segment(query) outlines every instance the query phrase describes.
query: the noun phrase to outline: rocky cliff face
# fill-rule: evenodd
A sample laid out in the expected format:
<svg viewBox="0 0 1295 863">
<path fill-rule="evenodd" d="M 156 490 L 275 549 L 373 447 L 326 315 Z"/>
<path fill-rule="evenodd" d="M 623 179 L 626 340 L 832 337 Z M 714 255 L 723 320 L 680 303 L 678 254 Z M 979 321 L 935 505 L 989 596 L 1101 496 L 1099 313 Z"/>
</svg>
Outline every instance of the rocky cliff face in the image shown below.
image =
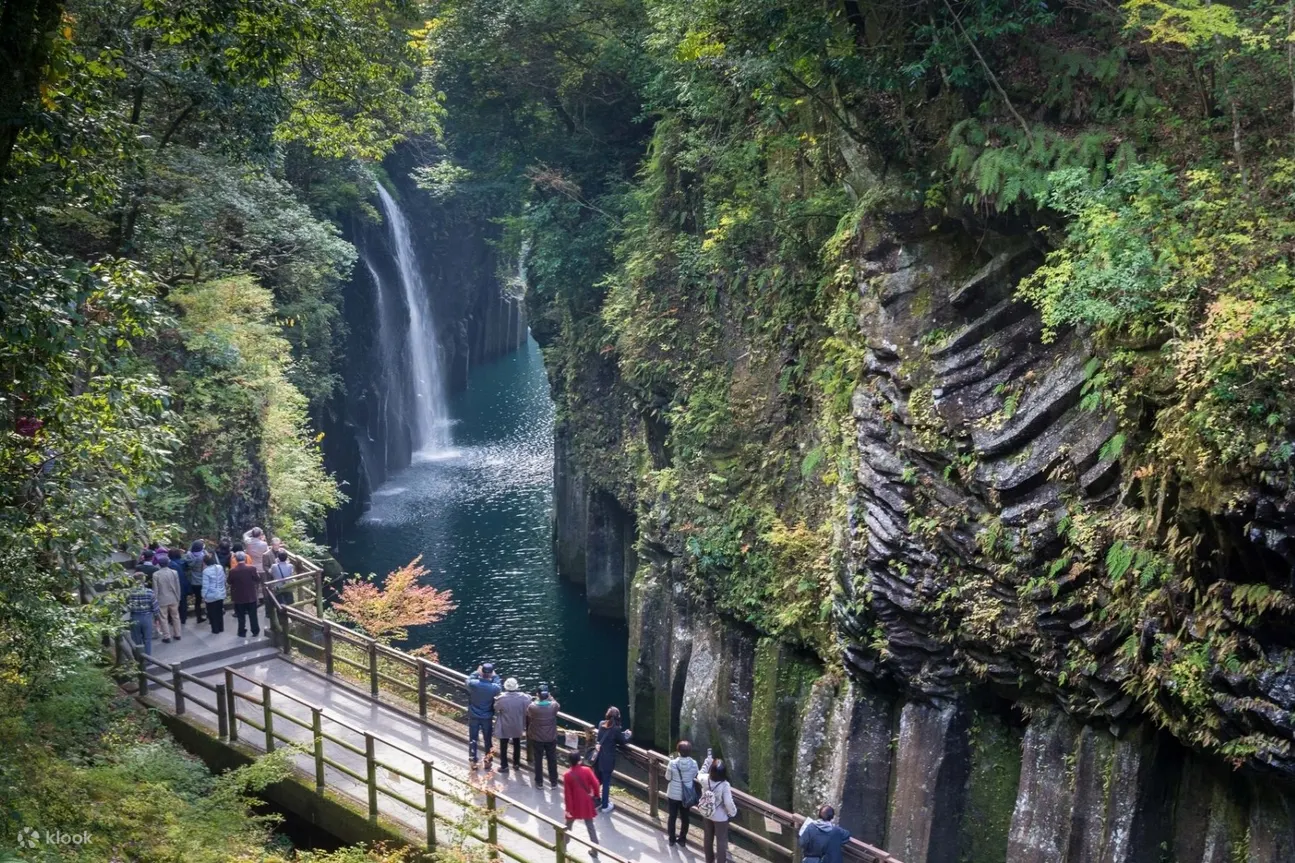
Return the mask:
<svg viewBox="0 0 1295 863">
<path fill-rule="evenodd" d="M 1046 342 L 1035 310 L 1014 299 L 1017 284 L 1042 258 L 1028 239 L 955 224 L 928 224 L 914 214 L 866 228 L 856 262 L 863 374 L 851 401 L 854 476 L 839 533 L 846 551 L 834 616 L 841 641 L 841 658 L 813 656 L 713 613 L 687 578 L 688 537 L 651 502 L 610 494 L 569 444 L 559 451 L 556 539 L 564 569 L 591 573 L 628 593 L 632 714 L 636 734 L 662 748 L 682 736 L 724 752 L 742 785 L 781 806 L 807 811 L 823 799 L 838 803 L 846 827 L 909 863 L 1272 862 L 1295 860 L 1291 640 L 1279 630 L 1230 618 L 1245 667 L 1155 636 L 1169 621 L 1130 601 L 1129 593 L 1158 589 L 1136 562 L 1129 567 L 1137 588 L 1124 587 L 1089 550 L 1112 547 L 1101 525 L 1151 519 L 1154 534 L 1193 544 L 1200 593 L 1173 596 L 1174 614 L 1198 614 L 1209 584 L 1289 586 L 1287 503 L 1279 493 L 1262 489 L 1223 512 L 1174 507 L 1175 491 L 1121 470 L 1116 417 L 1092 392 L 1092 346 L 1076 331 Z M 1184 719 L 1196 715 L 1225 745 L 1203 753 Z"/>
<path fill-rule="evenodd" d="M 410 420 L 403 404 L 391 398 L 383 380 L 394 364 L 408 361 L 379 338 L 377 279 L 388 285 L 399 285 L 399 272 L 385 227 L 360 214 L 353 215 L 344 233 L 363 253 L 343 293 L 344 315 L 348 329 L 345 356 L 341 365 L 345 391 L 329 415 L 318 420 L 326 435 L 322 444 L 328 468 L 336 473 L 351 501 L 329 517 L 328 536 L 333 543 L 366 507 L 372 490 L 410 462 Z M 409 222 L 437 328 L 441 367 L 449 393 L 465 386 L 470 368 L 517 349 L 528 337 L 525 303 L 509 295 L 499 278 L 500 266 L 493 249 L 488 226 L 451 206 L 438 204 L 407 177 L 415 163 L 413 153 L 401 152 L 388 159 L 387 170 Z"/>
</svg>

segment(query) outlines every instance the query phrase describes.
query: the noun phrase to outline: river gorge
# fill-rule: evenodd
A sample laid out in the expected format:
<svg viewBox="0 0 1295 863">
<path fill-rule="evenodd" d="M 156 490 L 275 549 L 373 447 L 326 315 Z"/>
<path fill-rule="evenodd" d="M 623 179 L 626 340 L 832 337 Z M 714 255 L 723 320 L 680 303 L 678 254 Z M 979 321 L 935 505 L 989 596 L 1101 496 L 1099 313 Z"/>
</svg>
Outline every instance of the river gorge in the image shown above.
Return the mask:
<svg viewBox="0 0 1295 863">
<path fill-rule="evenodd" d="M 610 703 L 628 710 L 637 741 L 664 750 L 680 736 L 723 753 L 744 790 L 802 813 L 828 799 L 857 837 L 918 863 L 1055 863 L 1175 861 L 1283 863 L 1295 856 L 1295 799 L 1280 785 L 1191 750 L 1135 714 L 1098 671 L 1088 684 L 1101 698 L 1069 702 L 1040 696 L 1058 687 L 1031 676 L 1030 650 L 1005 641 L 1014 627 L 982 630 L 972 614 L 951 638 L 932 634 L 935 592 L 915 574 L 934 565 L 928 535 L 905 514 L 925 510 L 950 523 L 952 542 L 937 547 L 965 573 L 986 572 L 983 551 L 956 538 L 969 513 L 994 508 L 1006 537 L 1034 536 L 1072 486 L 1092 501 L 1109 503 L 1119 472 L 1098 450 L 1113 432 L 1108 418 L 1079 407 L 1084 346 L 1072 339 L 1041 350 L 1038 319 L 1008 300 L 1019 278 L 1038 263 L 1031 249 L 1006 236 L 973 249 L 956 229 L 920 227 L 882 233 L 858 264 L 872 384 L 852 394 L 847 508 L 837 528 L 846 551 L 835 602 L 845 650 L 833 661 L 803 641 L 771 636 L 715 606 L 684 571 L 700 548 L 690 537 L 720 479 L 714 473 L 684 499 L 675 487 L 642 499 L 616 477 L 627 452 L 666 477 L 673 459 L 656 425 L 616 414 L 624 394 L 592 377 L 582 397 L 587 415 L 556 411 L 551 394 L 570 400 L 572 392 L 553 382 L 561 355 L 547 331 L 548 354 L 520 328 L 543 307 L 528 296 L 526 314 L 495 279 L 478 280 L 477 308 L 506 303 L 496 349 L 471 362 L 454 359 L 459 342 L 481 341 L 480 320 L 441 320 L 433 336 L 379 336 L 388 382 L 420 379 L 409 352 L 419 345 L 438 354 L 429 367 L 464 368 L 419 392 L 410 382 L 366 401 L 381 408 L 353 426 L 362 456 L 363 511 L 339 533 L 338 557 L 348 570 L 382 573 L 421 555 L 432 584 L 453 590 L 458 607 L 441 625 L 411 633 L 410 646 L 434 642 L 444 663 L 466 670 L 487 659 L 527 687 L 552 682 L 569 711 L 594 718 Z M 415 231 L 402 263 L 399 231 L 372 234 L 355 294 L 368 307 L 411 274 L 412 260 L 459 254 L 475 240 L 446 243 Z M 1050 595 L 1013 606 L 1003 593 L 999 620 L 1059 621 L 1069 638 L 1083 619 Z M 963 486 L 927 429 L 934 420 L 971 442 L 978 480 Z M 438 275 L 455 265 L 417 263 L 433 315 L 462 289 Z M 991 435 L 978 424 L 1012 386 L 1026 394 Z M 421 427 L 441 429 L 430 444 L 413 413 L 434 392 L 446 393 Z M 890 642 L 878 658 L 859 615 L 879 621 Z M 984 683 L 970 684 L 959 666 L 970 659 L 990 669 Z M 1024 539 L 1010 539 L 1018 567 L 1033 568 Z M 932 396 L 931 419 L 913 414 L 924 391 Z M 1058 463 L 1070 464 L 1075 480 L 1060 479 Z M 750 377 L 776 374 L 772 366 L 744 371 Z M 1282 677 L 1267 690 L 1280 701 Z"/>
</svg>

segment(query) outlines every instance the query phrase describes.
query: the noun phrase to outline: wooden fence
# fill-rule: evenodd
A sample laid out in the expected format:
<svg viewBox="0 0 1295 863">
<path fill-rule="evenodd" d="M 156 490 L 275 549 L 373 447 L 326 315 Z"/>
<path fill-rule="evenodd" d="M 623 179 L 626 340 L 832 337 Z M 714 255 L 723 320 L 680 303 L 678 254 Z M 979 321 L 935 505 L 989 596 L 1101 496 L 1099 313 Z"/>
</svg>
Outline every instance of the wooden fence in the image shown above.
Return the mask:
<svg viewBox="0 0 1295 863">
<path fill-rule="evenodd" d="M 390 647 L 333 622 L 278 603 L 274 597 L 267 597 L 267 606 L 275 610 L 269 617 L 277 642 L 287 654 L 295 650 L 321 664 L 328 676 L 340 676 L 366 686 L 371 698 L 416 705 L 419 716 L 426 721 L 436 721 L 435 713 L 449 719 L 465 716 L 466 674 Z M 768 859 L 781 859 L 799 863 L 797 833 L 805 818 L 735 789 L 732 794 L 739 809 L 764 822 L 764 832 L 734 821 L 729 829 Z M 621 783 L 644 794 L 652 817 L 657 819 L 665 797 L 667 755 L 631 745 L 624 748 L 627 761 L 637 769 L 632 772 L 618 770 L 614 775 Z M 858 863 L 901 863 L 883 850 L 858 840 L 850 840 L 844 857 Z M 558 737 L 570 741 L 573 734 L 578 747 L 592 746 L 595 724 L 564 713 L 558 715 L 566 734 Z"/>
<path fill-rule="evenodd" d="M 217 716 L 218 735 L 234 744 L 250 729 L 256 731 L 268 753 L 285 744 L 313 757 L 315 792 L 324 794 L 330 768 L 366 789 L 368 818 L 376 824 L 383 796 L 423 815 L 427 848 L 437 847 L 439 823 L 484 843 L 492 860 L 502 856 L 524 863 L 531 863 L 539 857 L 512 850 L 499 841 L 503 829 L 550 853 L 558 863 L 565 863 L 569 841 L 583 845 L 613 863 L 632 863 L 627 859 L 566 829 L 565 824 L 493 790 L 476 788 L 467 780 L 441 768 L 434 760 L 378 733 L 363 729 L 323 708 L 271 684 L 257 681 L 231 668 L 224 669 L 224 682 L 214 684 L 182 670 L 178 664 L 162 664 L 137 649 L 133 650 L 139 694 L 144 697 L 157 687 L 173 694 L 175 714 L 183 716 L 193 704 Z M 507 810 L 518 812 L 553 830 L 552 841 L 500 815 Z M 422 789 L 418 800 L 379 783 L 379 775 L 403 779 Z M 421 765 L 421 776 L 377 754 L 379 745 Z M 281 730 L 284 723 L 301 729 L 309 744 L 301 743 Z M 363 773 L 345 764 L 343 752 L 363 759 Z M 310 718 L 292 713 L 288 706 L 294 705 Z"/>
</svg>

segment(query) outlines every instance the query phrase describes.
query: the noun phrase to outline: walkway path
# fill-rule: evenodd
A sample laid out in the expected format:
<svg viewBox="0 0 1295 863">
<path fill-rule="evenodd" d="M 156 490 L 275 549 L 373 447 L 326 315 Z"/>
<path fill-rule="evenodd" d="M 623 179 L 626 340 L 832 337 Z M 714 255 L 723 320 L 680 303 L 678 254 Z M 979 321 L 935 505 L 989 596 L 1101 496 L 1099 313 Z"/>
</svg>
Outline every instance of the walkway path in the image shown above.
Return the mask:
<svg viewBox="0 0 1295 863">
<path fill-rule="evenodd" d="M 363 807 L 367 802 L 366 771 L 363 740 L 347 727 L 369 730 L 400 747 L 375 742 L 376 758 L 410 776 L 423 776 L 423 761 L 428 758 L 452 776 L 436 776 L 435 787 L 462 800 L 471 787 L 479 804 L 488 788 L 530 809 L 560 820 L 564 814 L 561 788 L 536 788 L 531 770 L 471 774 L 467 767 L 466 744 L 446 729 L 378 701 L 344 681 L 325 676 L 306 662 L 291 661 L 276 653 L 264 630 L 260 639 L 240 639 L 234 634 L 232 613 L 227 613 L 227 629 L 223 635 L 212 635 L 207 624 L 188 624 L 182 641 L 153 644 L 153 659 L 162 664 L 179 663 L 182 670 L 214 683 L 225 681 L 225 667 L 233 668 L 235 689 L 259 699 L 262 682 L 302 700 L 298 703 L 278 695 L 271 698 L 274 709 L 299 718 L 307 728 L 276 717 L 273 730 L 305 748 L 293 758 L 305 776 L 315 776 L 310 706 L 322 708 L 322 730 L 357 745 L 358 753 L 335 743 L 327 744 L 327 757 L 345 766 L 353 775 L 330 765 L 325 767 L 327 787 L 349 794 Z M 687 848 L 669 847 L 661 825 L 648 819 L 640 802 L 618 794 L 618 810 L 595 820 L 601 845 L 630 860 L 700 862 L 701 825 L 694 825 Z M 237 699 L 238 739 L 264 751 L 265 735 L 246 721 L 262 724 L 263 709 L 242 698 Z M 379 812 L 424 836 L 425 814 L 379 793 Z M 554 852 L 506 829 L 498 831 L 501 846 L 527 860 L 550 860 Z M 422 784 L 388 770 L 378 770 L 377 785 L 420 804 L 424 796 Z M 548 841 L 554 840 L 554 830 L 518 807 L 502 808 L 501 817 Z M 213 711 L 189 703 L 186 714 L 215 731 L 218 719 Z M 147 698 L 158 707 L 173 708 L 174 696 L 164 688 L 153 686 Z M 462 823 L 465 807 L 437 799 L 438 813 Z M 571 859 L 588 860 L 588 850 L 571 842 Z M 572 832 L 580 838 L 586 835 L 579 822 Z M 169 678 L 162 669 L 153 669 L 160 678 Z M 758 859 L 739 852 L 738 859 Z M 441 843 L 454 837 L 438 834 Z M 197 690 L 196 684 L 181 688 Z"/>
</svg>

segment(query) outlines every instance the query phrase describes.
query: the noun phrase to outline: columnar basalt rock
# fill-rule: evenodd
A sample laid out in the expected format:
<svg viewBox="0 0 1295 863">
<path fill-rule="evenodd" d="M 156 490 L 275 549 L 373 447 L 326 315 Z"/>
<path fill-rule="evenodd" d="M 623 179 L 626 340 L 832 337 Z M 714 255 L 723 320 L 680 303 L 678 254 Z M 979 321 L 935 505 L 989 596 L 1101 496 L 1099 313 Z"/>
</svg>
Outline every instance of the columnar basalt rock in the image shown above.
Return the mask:
<svg viewBox="0 0 1295 863">
<path fill-rule="evenodd" d="M 626 617 L 627 583 L 637 566 L 633 517 L 621 507 L 614 497 L 604 492 L 593 492 L 586 502 L 586 524 L 584 544 L 584 580 L 587 602 L 591 613 L 609 617 L 622 618 Z"/>
<path fill-rule="evenodd" d="M 1051 571 L 1074 513 L 1121 515 L 1136 508 L 1118 460 L 1103 448 L 1118 431 L 1115 416 L 1084 402 L 1091 349 L 1082 333 L 1064 332 L 1045 342 L 1038 314 L 1015 298 L 1018 283 L 1039 263 L 1040 253 L 1026 240 L 905 217 L 871 235 L 860 258 L 860 338 L 866 346 L 864 381 L 852 398 L 857 467 L 840 530 L 847 555 L 835 608 L 844 668 L 828 666 L 716 614 L 689 576 L 686 537 L 671 521 L 669 501 L 638 502 L 637 556 L 621 565 L 628 581 L 634 731 L 663 750 L 684 735 L 729 757 L 739 785 L 779 805 L 808 812 L 824 800 L 839 805 L 843 825 L 909 863 L 1235 863 L 1291 863 L 1290 756 L 1274 749 L 1266 760 L 1278 781 L 1256 784 L 1255 762 L 1239 774 L 1214 756 L 1191 754 L 1171 733 L 1155 730 L 1129 678 L 1130 627 L 1098 611 L 1109 598 L 1097 572 Z M 1269 648 L 1266 672 L 1250 677 L 1215 668 L 1204 680 L 1225 721 L 1220 731 L 1236 740 L 1256 730 L 1290 738 L 1295 695 L 1287 648 Z M 558 509 L 581 527 L 557 535 L 570 560 L 594 547 L 605 562 L 617 544 L 603 481 L 560 453 Z M 1202 530 L 1235 550 L 1257 542 L 1280 549 L 1284 512 L 1266 492 L 1242 506 L 1261 531 L 1248 539 L 1227 513 L 1202 514 Z M 658 470 L 666 463 L 649 435 L 646 446 Z M 624 513 L 633 507 L 622 490 L 611 496 Z M 1093 661 L 1068 662 L 1079 648 Z"/>
<path fill-rule="evenodd" d="M 956 863 L 960 860 L 959 829 L 966 800 L 966 785 L 970 770 L 970 750 L 968 740 L 971 716 L 966 704 L 951 703 L 940 706 L 910 701 L 901 711 L 895 753 L 895 762 L 886 845 L 888 851 L 903 861 L 924 861 L 928 863 Z"/>
<path fill-rule="evenodd" d="M 1007 863 L 1057 863 L 1065 859 L 1074 804 L 1073 759 L 1081 728 L 1078 722 L 1059 709 L 1039 711 L 1026 730 L 1023 745 L 1022 769 L 1009 837 Z"/>
<path fill-rule="evenodd" d="M 949 699 L 969 685 L 987 684 L 1007 698 L 1049 696 L 1073 715 L 1128 729 L 1147 719 L 1147 697 L 1131 690 L 1130 638 L 1138 632 L 1147 658 L 1158 622 L 1125 620 L 1098 611 L 1111 599 L 1099 559 L 1085 567 L 1068 566 L 1064 557 L 1076 516 L 1109 523 L 1140 518 L 1140 503 L 1109 444 L 1118 429 L 1115 414 L 1085 395 L 1092 351 L 1082 334 L 1066 330 L 1047 342 L 1038 313 L 1016 296 L 1018 284 L 1041 260 L 1031 243 L 985 231 L 973 242 L 962 224 L 924 224 L 915 216 L 897 216 L 891 225 L 873 230 L 859 258 L 860 336 L 866 345 L 865 376 L 853 399 L 858 458 L 856 497 L 850 510 L 851 553 L 837 606 L 848 668 L 857 675 L 887 677 L 916 698 Z M 1295 687 L 1289 685 L 1290 650 L 1274 645 L 1260 675 L 1232 674 L 1218 662 L 1208 673 L 1210 721 L 1223 741 L 1265 738 L 1252 761 L 1295 776 Z M 1199 544 L 1203 567 L 1231 566 L 1222 576 L 1263 582 L 1291 568 L 1247 545 L 1281 545 L 1289 509 L 1281 496 L 1258 489 L 1236 512 L 1198 513 L 1172 529 Z M 1240 625 L 1236 634 L 1253 654 L 1258 642 Z M 1163 495 L 1148 516 L 1161 518 L 1165 509 Z M 1241 517 L 1253 520 L 1245 537 L 1235 524 Z"/>
<path fill-rule="evenodd" d="M 895 699 L 864 684 L 856 684 L 852 687 L 855 695 L 847 736 L 844 742 L 845 766 L 839 798 L 840 823 L 860 840 L 885 848 L 888 807 L 892 773 L 893 749 L 898 710 Z"/>
</svg>

